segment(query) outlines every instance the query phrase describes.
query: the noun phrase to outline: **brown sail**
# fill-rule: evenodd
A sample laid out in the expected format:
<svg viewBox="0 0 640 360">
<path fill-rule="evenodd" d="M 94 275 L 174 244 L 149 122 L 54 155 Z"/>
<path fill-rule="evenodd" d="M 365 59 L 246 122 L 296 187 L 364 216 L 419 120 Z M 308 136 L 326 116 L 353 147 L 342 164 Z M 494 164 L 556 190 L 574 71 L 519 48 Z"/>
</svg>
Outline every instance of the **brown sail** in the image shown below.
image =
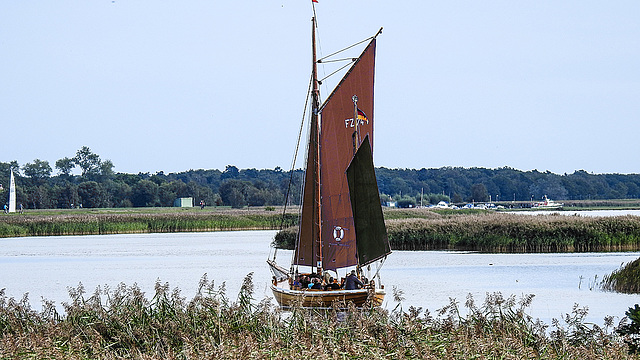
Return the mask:
<svg viewBox="0 0 640 360">
<path fill-rule="evenodd" d="M 317 254 L 315 242 L 319 241 L 319 233 L 317 225 L 318 212 L 320 211 L 318 205 L 317 193 L 319 173 L 317 173 L 318 165 L 318 151 L 317 141 L 318 133 L 316 121 L 312 121 L 310 135 L 310 145 L 308 149 L 306 169 L 305 174 L 302 213 L 300 220 L 300 225 L 293 263 L 296 265 L 313 266 L 317 265 L 315 258 Z"/>
<path fill-rule="evenodd" d="M 323 268 L 333 269 L 357 265 L 357 256 L 356 235 L 350 198 L 346 170 L 354 155 L 357 145 L 364 136 L 373 137 L 374 75 L 376 40 L 374 38 L 325 102 L 321 109 L 320 153 L 322 194 L 322 222 Z M 354 95 L 358 97 L 357 106 L 366 117 L 354 119 Z M 356 122 L 358 122 L 358 131 L 356 135 Z"/>
</svg>

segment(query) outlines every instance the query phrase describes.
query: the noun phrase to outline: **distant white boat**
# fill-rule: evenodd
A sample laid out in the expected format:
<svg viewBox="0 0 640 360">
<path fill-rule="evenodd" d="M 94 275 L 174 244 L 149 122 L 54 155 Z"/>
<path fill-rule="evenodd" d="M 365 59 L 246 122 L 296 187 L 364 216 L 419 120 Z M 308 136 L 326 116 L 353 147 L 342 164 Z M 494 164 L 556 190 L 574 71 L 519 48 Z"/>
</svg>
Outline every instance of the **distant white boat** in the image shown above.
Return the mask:
<svg viewBox="0 0 640 360">
<path fill-rule="evenodd" d="M 549 209 L 559 209 L 563 207 L 565 203 L 559 203 L 552 200 L 548 199 L 549 198 L 545 195 L 542 202 L 540 202 L 533 204 L 533 208 L 540 209 L 548 210 Z"/>
<path fill-rule="evenodd" d="M 11 169 L 10 180 L 9 203 L 8 212 L 16 212 L 16 194 L 15 183 L 14 174 L 12 170 Z"/>
</svg>

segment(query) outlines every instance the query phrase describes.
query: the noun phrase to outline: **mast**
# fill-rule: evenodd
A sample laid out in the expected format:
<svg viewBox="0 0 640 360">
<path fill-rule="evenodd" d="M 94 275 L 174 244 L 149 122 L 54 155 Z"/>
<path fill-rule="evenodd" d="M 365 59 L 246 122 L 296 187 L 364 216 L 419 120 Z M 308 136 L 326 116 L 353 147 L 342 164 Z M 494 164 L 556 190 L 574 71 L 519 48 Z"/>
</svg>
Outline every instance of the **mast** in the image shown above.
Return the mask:
<svg viewBox="0 0 640 360">
<path fill-rule="evenodd" d="M 316 20 L 312 17 L 312 67 L 311 106 L 308 143 L 306 160 L 302 207 L 299 230 L 294 256 L 293 265 L 308 266 L 321 272 L 324 267 L 322 263 L 323 258 L 321 228 L 321 213 L 320 166 L 320 111 L 319 84 L 317 72 L 316 41 L 315 31 Z"/>
<path fill-rule="evenodd" d="M 357 95 L 352 95 L 352 99 L 354 106 L 354 114 L 355 130 L 353 136 L 353 143 L 354 151 L 353 150 L 354 157 L 357 150 L 360 145 L 359 123 L 358 111 L 358 107 L 357 105 L 358 99 Z"/>
<path fill-rule="evenodd" d="M 312 142 L 315 146 L 314 150 L 316 159 L 314 166 L 315 189 L 314 218 L 317 231 L 317 239 L 314 239 L 314 259 L 316 263 L 318 275 L 322 273 L 322 252 L 321 219 L 321 201 L 320 178 L 320 133 L 319 110 L 320 106 L 319 95 L 319 86 L 317 70 L 316 41 L 316 20 L 314 16 L 312 19 L 312 74 L 313 80 L 312 103 L 312 119 L 311 123 L 315 128 L 314 140 Z"/>
</svg>

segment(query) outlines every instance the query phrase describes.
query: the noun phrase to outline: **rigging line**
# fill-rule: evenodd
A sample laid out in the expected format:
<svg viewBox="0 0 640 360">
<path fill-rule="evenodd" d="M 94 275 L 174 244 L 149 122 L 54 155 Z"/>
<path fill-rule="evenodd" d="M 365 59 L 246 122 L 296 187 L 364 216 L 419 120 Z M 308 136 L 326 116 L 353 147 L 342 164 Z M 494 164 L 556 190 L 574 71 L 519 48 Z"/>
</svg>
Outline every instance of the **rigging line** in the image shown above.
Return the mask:
<svg viewBox="0 0 640 360">
<path fill-rule="evenodd" d="M 301 138 L 304 126 L 304 122 L 305 118 L 311 91 L 313 79 L 312 75 L 309 82 L 308 90 L 303 111 L 302 119 L 295 149 L 294 154 L 291 165 L 289 181 L 284 201 L 283 211 L 279 228 L 280 232 L 283 228 L 286 214 L 288 200 L 290 195 L 291 187 L 293 180 L 294 171 L 300 143 Z M 277 253 L 277 248 L 276 246 L 273 255 L 273 261 L 277 260 L 276 259 Z"/>
<path fill-rule="evenodd" d="M 351 65 L 351 63 L 348 63 L 326 76 L 320 80 L 319 79 L 319 83 L 321 83 L 328 78 L 339 72 L 347 67 Z"/>
<path fill-rule="evenodd" d="M 379 265 L 376 266 L 376 271 L 372 278 L 372 279 L 376 277 L 377 275 L 379 282 L 381 281 L 379 273 L 383 265 L 386 260 L 386 255 L 384 258 L 380 259 L 380 261 Z"/>
<path fill-rule="evenodd" d="M 328 58 L 345 51 L 361 44 L 368 41 L 376 37 L 374 36 L 368 38 L 354 44 L 323 57 L 317 60 L 317 62 L 322 62 L 323 60 Z"/>
<path fill-rule="evenodd" d="M 336 62 L 349 61 L 353 62 L 357 60 L 357 58 L 340 58 L 342 59 L 338 59 L 323 61 L 318 61 L 318 63 L 323 63 L 321 64 Z"/>
<path fill-rule="evenodd" d="M 317 23 L 317 17 L 316 19 L 316 36 L 317 40 L 316 43 L 318 54 L 322 55 L 323 51 L 322 50 L 322 44 L 320 30 Z M 321 71 L 323 76 L 326 75 L 326 70 L 324 66 L 322 67 L 317 68 L 317 71 Z M 318 91 L 318 100 L 320 104 L 322 104 L 322 100 L 320 96 L 320 91 Z M 326 85 L 324 87 L 325 91 L 329 92 L 329 90 Z M 321 86 L 323 85 L 321 81 L 319 81 L 319 85 Z M 316 64 L 320 62 L 316 60 Z M 319 75 L 319 73 L 316 74 Z"/>
<path fill-rule="evenodd" d="M 300 127 L 293 157 L 290 170 L 290 177 L 285 198 L 283 213 L 281 222 L 280 226 L 280 230 L 282 230 L 288 201 L 292 184 L 295 165 L 298 154 L 300 142 L 304 126 L 304 121 L 306 116 L 306 112 L 308 107 L 309 100 L 312 87 L 313 78 L 311 77 L 309 82 L 308 89 Z"/>
<path fill-rule="evenodd" d="M 311 2 L 312 6 L 313 16 L 316 20 L 317 22 L 317 18 L 315 4 L 312 0 L 312 4 Z"/>
</svg>

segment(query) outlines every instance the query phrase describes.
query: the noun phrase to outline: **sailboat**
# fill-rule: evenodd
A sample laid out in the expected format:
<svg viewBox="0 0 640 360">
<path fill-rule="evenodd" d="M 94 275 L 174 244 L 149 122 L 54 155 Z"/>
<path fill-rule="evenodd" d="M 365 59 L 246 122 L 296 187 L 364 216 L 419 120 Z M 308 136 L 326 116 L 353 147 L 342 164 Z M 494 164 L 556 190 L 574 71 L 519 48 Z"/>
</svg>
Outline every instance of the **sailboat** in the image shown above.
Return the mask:
<svg viewBox="0 0 640 360">
<path fill-rule="evenodd" d="M 10 177 L 9 197 L 8 212 L 11 213 L 16 212 L 16 192 L 14 175 L 13 170 L 11 170 Z"/>
<path fill-rule="evenodd" d="M 345 307 L 351 302 L 357 307 L 382 305 L 386 293 L 381 283 L 379 271 L 386 258 L 391 252 L 383 216 L 372 156 L 373 148 L 374 71 L 375 65 L 376 39 L 382 28 L 372 37 L 359 57 L 354 59 L 348 71 L 325 101 L 320 103 L 319 81 L 317 74 L 317 64 L 324 60 L 317 60 L 315 35 L 316 23 L 315 16 L 312 20 L 312 84 L 310 94 L 311 110 L 304 182 L 299 229 L 290 268 L 286 269 L 276 263 L 276 255 L 268 261 L 273 274 L 271 290 L 279 305 L 284 308 L 295 306 L 314 308 Z M 301 285 L 299 279 L 316 279 L 324 288 L 316 290 Z M 362 286 L 354 289 L 340 284 L 344 281 L 354 283 L 354 275 Z"/>
</svg>

